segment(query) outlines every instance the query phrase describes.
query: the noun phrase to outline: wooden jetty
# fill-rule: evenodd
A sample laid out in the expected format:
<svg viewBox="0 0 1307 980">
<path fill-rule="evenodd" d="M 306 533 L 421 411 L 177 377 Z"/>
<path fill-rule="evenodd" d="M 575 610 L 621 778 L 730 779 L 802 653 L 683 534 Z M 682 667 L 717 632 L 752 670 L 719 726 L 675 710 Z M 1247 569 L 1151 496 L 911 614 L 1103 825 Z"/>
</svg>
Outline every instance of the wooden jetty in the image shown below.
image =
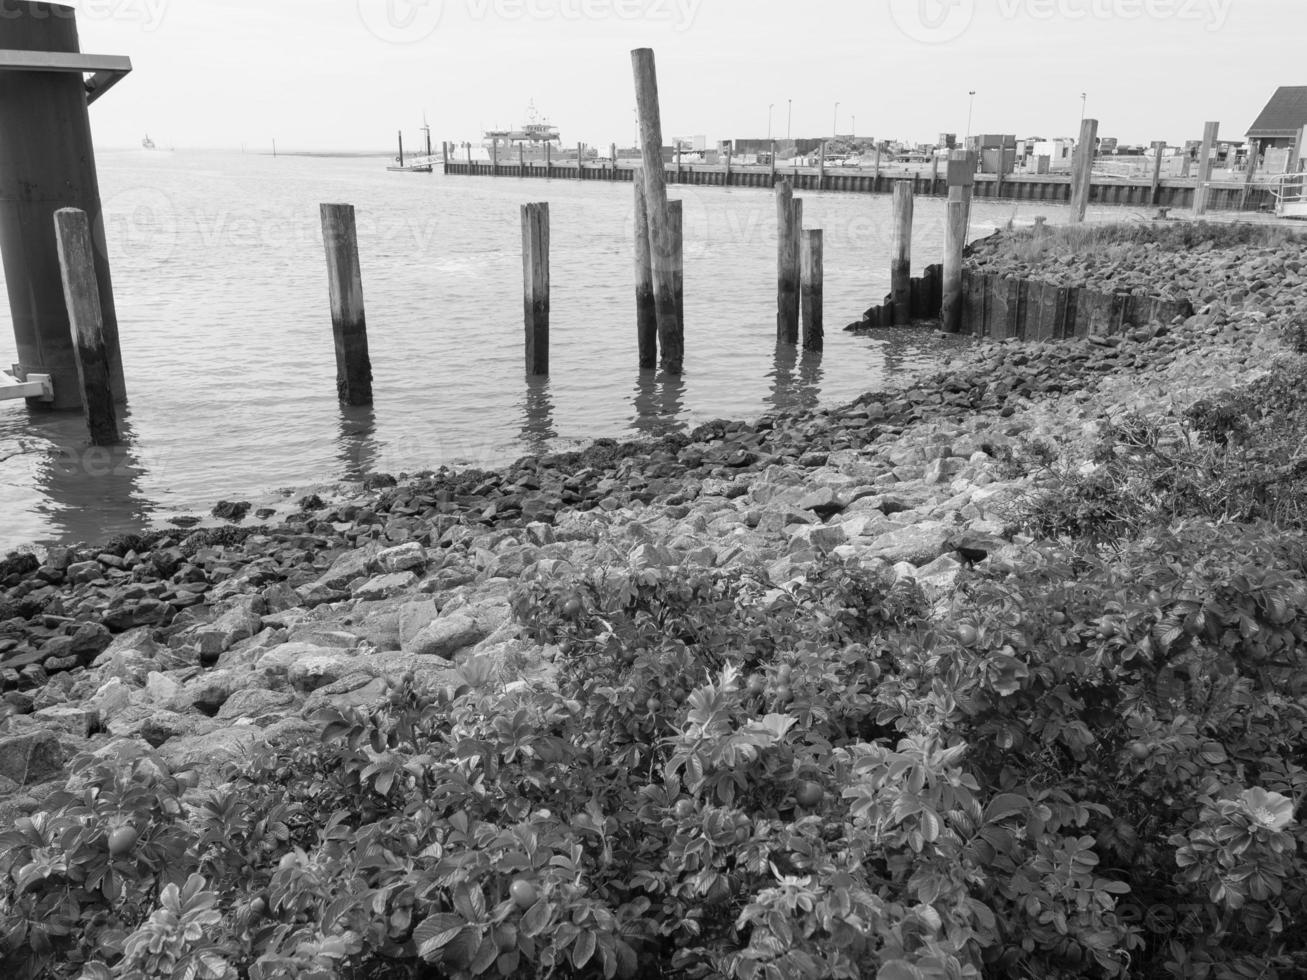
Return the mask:
<svg viewBox="0 0 1307 980">
<path fill-rule="evenodd" d="M 734 161 L 728 165 L 672 163 L 664 167 L 667 185 L 769 188 L 786 179 L 795 191 L 820 191 L 890 195 L 898 182 L 909 182 L 915 196 L 948 198 L 946 175 L 926 169 L 912 173 L 832 168 L 743 165 Z M 497 163 L 455 160 L 446 155 L 442 170 L 448 175 L 630 182 L 637 167 L 633 161 L 590 160 L 580 167 L 573 161 Z M 1087 205 L 1186 209 L 1192 207 L 1199 182 L 1193 178 L 1111 177 L 1095 174 L 1090 181 Z M 973 197 L 978 200 L 1024 201 L 1072 204 L 1073 194 L 1072 174 L 978 174 L 974 175 Z M 1206 207 L 1211 210 L 1273 212 L 1276 201 L 1274 188 L 1238 179 L 1208 181 Z"/>
</svg>

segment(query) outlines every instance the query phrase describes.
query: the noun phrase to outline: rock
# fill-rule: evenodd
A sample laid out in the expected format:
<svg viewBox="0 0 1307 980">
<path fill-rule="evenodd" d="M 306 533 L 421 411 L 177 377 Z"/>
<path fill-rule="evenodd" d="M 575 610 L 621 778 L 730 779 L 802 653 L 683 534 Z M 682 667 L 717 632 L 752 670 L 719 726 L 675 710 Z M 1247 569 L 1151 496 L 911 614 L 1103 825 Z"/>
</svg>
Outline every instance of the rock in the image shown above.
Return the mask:
<svg viewBox="0 0 1307 980">
<path fill-rule="evenodd" d="M 183 771 L 199 767 L 210 770 L 215 769 L 225 763 L 240 761 L 248 758 L 254 746 L 261 739 L 261 730 L 253 726 L 239 726 L 211 731 L 201 736 L 174 738 L 160 747 L 159 755 L 173 771 Z"/>
<path fill-rule="evenodd" d="M 330 654 L 317 654 L 300 656 L 288 665 L 286 675 L 288 683 L 297 691 L 308 693 L 338 681 L 344 676 L 358 669 L 358 656 L 340 651 L 336 651 Z"/>
<path fill-rule="evenodd" d="M 64 757 L 62 748 L 54 734 L 48 731 L 38 731 L 0 739 L 0 776 L 11 780 L 20 787 L 38 784 L 54 778 L 63 772 Z"/>
<path fill-rule="evenodd" d="M 214 517 L 234 523 L 239 523 L 245 518 L 252 506 L 249 502 L 234 502 L 222 501 L 213 507 L 211 512 Z"/>
<path fill-rule="evenodd" d="M 155 706 L 174 711 L 181 711 L 190 706 L 190 701 L 184 697 L 182 685 L 174 679 L 156 671 L 148 674 L 144 690 L 145 695 Z"/>
<path fill-rule="evenodd" d="M 354 588 L 353 598 L 364 601 L 373 601 L 394 598 L 412 590 L 418 582 L 418 577 L 412 570 L 398 573 L 391 573 L 378 576 Z"/>
<path fill-rule="evenodd" d="M 382 551 L 377 558 L 378 564 L 383 571 L 393 574 L 414 571 L 419 571 L 426 567 L 427 561 L 424 549 L 417 542 L 412 542 Z"/>
<path fill-rule="evenodd" d="M 436 619 L 440 612 L 432 598 L 426 598 L 406 603 L 401 607 L 398 616 L 398 630 L 401 649 L 409 649 L 415 637 Z"/>
<path fill-rule="evenodd" d="M 436 619 L 418 633 L 404 651 L 425 657 L 438 657 L 450 660 L 459 651 L 475 645 L 489 635 L 489 630 L 484 629 L 472 616 L 458 612 Z"/>
<path fill-rule="evenodd" d="M 317 659 L 333 661 L 347 660 L 354 661 L 359 659 L 356 654 L 344 650 L 320 647 L 304 643 L 285 643 L 263 651 L 254 663 L 256 668 L 274 687 L 288 681 L 291 669 L 296 662 L 302 659 Z"/>
<path fill-rule="evenodd" d="M 952 549 L 950 543 L 952 528 L 940 523 L 927 522 L 887 533 L 877 538 L 868 545 L 867 552 L 870 556 L 879 557 L 893 563 L 908 562 L 915 566 L 924 565 Z"/>
<path fill-rule="evenodd" d="M 265 611 L 262 598 L 256 594 L 233 599 L 229 608 L 211 623 L 196 630 L 194 635 L 202 655 L 215 656 L 223 653 L 239 642 L 250 638 L 262 629 L 261 618 Z"/>
<path fill-rule="evenodd" d="M 277 720 L 292 712 L 298 699 L 294 693 L 286 691 L 277 691 L 255 688 L 235 691 L 218 710 L 216 716 L 219 720 L 236 721 L 246 719 L 257 725 L 265 725 L 273 720 Z"/>
<path fill-rule="evenodd" d="M 99 716 L 95 709 L 82 706 L 65 704 L 41 709 L 33 713 L 32 718 L 43 726 L 52 730 L 65 733 L 79 739 L 86 739 L 99 728 Z"/>
</svg>

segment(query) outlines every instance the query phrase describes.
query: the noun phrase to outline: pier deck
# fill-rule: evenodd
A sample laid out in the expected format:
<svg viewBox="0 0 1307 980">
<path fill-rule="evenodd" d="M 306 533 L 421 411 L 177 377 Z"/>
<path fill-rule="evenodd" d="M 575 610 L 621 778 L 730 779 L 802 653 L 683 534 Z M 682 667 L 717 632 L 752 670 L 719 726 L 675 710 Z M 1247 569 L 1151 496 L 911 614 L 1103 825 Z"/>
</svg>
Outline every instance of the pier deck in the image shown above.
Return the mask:
<svg viewBox="0 0 1307 980">
<path fill-rule="evenodd" d="M 904 179 L 912 180 L 914 195 L 947 197 L 946 175 L 943 167 L 933 179 L 930 170 L 913 172 L 883 170 L 878 174 L 865 169 L 796 167 L 683 164 L 670 163 L 665 167 L 668 184 L 734 187 L 770 188 L 782 178 L 791 181 L 794 189 L 857 193 L 890 193 L 897 182 Z M 552 179 L 573 179 L 630 182 L 635 168 L 629 161 L 598 160 L 578 166 L 576 161 L 509 163 L 450 160 L 442 164 L 446 175 Z M 1196 185 L 1194 178 L 1160 179 L 1155 189 L 1150 179 L 1094 175 L 1092 182 L 1090 204 L 1183 209 L 1192 207 Z M 1072 197 L 1070 175 L 997 175 L 975 174 L 974 197 L 978 199 L 1068 203 Z M 1208 208 L 1212 210 L 1274 212 L 1276 195 L 1267 184 L 1238 179 L 1209 182 Z"/>
</svg>

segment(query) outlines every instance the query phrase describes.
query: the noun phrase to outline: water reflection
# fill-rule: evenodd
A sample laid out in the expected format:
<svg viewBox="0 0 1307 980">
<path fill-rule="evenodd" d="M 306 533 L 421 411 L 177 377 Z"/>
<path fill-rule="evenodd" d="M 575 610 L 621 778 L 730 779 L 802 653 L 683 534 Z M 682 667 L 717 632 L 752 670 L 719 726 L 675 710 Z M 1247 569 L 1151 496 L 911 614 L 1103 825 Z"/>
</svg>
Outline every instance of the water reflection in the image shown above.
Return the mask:
<svg viewBox="0 0 1307 980">
<path fill-rule="evenodd" d="M 350 481 L 360 481 L 376 471 L 380 453 L 379 445 L 376 439 L 376 418 L 373 406 L 351 406 L 342 404 L 338 407 L 340 412 L 336 459 L 343 468 L 343 479 Z"/>
<path fill-rule="evenodd" d="M 167 464 L 166 458 L 147 461 L 135 446 L 135 435 L 128 410 L 120 407 L 119 427 L 123 442 L 113 447 L 90 446 L 83 414 L 32 412 L 27 420 L 27 433 L 42 441 L 44 451 L 30 454 L 33 485 L 42 500 L 37 509 L 47 520 L 52 537 L 71 542 L 96 542 L 120 534 L 141 532 L 148 524 L 155 506 L 145 497 L 141 484 L 148 470 L 156 477 Z"/>
<path fill-rule="evenodd" d="M 542 455 L 548 452 L 550 441 L 557 438 L 554 417 L 554 406 L 548 377 L 530 376 L 526 379 L 526 388 L 523 400 L 518 404 L 522 417 L 519 438 L 530 454 Z"/>
<path fill-rule="evenodd" d="M 771 385 L 767 403 L 775 413 L 815 408 L 819 402 L 824 372 L 821 352 L 813 351 L 800 352 L 797 346 L 781 342 L 777 344 L 772 371 L 768 375 Z"/>
<path fill-rule="evenodd" d="M 685 385 L 684 376 L 655 370 L 644 370 L 639 373 L 632 400 L 635 410 L 632 426 L 640 435 L 658 438 L 670 434 L 683 432 L 687 426 L 682 414 L 684 410 Z"/>
</svg>

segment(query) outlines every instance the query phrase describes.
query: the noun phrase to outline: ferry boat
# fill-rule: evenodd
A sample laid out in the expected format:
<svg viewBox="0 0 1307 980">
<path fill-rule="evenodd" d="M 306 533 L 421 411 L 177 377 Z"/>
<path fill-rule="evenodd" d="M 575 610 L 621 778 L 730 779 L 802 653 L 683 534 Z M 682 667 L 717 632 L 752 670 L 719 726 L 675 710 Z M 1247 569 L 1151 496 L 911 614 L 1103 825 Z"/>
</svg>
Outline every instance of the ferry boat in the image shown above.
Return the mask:
<svg viewBox="0 0 1307 980">
<path fill-rule="evenodd" d="M 483 148 L 492 152 L 499 151 L 500 159 L 507 162 L 516 161 L 520 157 L 527 160 L 544 160 L 546 153 L 546 147 L 552 144 L 562 145 L 560 132 L 557 127 L 540 118 L 532 100 L 528 105 L 526 121 L 519 128 L 490 130 L 483 132 Z"/>
</svg>

